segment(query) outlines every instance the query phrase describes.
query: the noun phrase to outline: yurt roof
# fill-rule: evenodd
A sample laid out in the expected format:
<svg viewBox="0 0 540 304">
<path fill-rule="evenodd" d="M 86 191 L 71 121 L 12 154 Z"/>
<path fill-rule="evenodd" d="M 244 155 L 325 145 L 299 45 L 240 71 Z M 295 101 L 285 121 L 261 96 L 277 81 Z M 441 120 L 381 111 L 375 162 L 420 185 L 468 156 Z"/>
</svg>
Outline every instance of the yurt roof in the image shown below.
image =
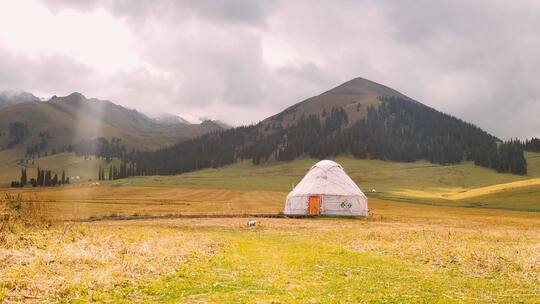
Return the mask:
<svg viewBox="0 0 540 304">
<path fill-rule="evenodd" d="M 349 196 L 358 195 L 365 196 L 364 194 L 352 179 L 347 175 L 342 166 L 335 162 L 330 160 L 322 160 L 311 167 L 311 168 L 300 182 L 289 194 L 289 196 L 316 195 L 338 195 Z"/>
</svg>

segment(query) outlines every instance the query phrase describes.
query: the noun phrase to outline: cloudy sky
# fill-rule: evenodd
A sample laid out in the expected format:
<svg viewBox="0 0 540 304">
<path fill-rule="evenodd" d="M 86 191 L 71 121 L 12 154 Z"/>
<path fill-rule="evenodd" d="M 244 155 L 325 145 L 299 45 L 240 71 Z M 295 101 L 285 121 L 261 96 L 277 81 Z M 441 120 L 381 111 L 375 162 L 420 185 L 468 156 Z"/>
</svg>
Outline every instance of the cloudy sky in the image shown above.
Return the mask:
<svg viewBox="0 0 540 304">
<path fill-rule="evenodd" d="M 39 96 L 65 95 L 77 90 L 89 97 L 105 99 L 151 114 L 174 113 L 193 120 L 204 116 L 222 120 L 236 125 L 256 122 L 297 102 L 359 76 L 387 85 L 426 104 L 474 123 L 502 138 L 540 136 L 540 1 L 430 1 L 360 1 L 266 1 L 156 0 L 152 1 L 112 0 L 18 0 L 0 2 L 0 90 L 27 90 Z"/>
</svg>

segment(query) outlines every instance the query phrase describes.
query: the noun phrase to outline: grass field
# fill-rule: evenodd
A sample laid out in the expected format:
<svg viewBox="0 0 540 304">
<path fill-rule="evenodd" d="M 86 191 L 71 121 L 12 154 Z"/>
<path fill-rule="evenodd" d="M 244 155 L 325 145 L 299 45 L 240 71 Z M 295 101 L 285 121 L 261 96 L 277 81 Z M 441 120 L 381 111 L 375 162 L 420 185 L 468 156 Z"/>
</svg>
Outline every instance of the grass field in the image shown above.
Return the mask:
<svg viewBox="0 0 540 304">
<path fill-rule="evenodd" d="M 63 169 L 70 178 L 72 182 L 87 182 L 98 178 L 98 166 L 107 167 L 111 165 L 102 160 L 94 158 L 86 158 L 83 156 L 77 156 L 73 153 L 59 153 L 54 155 L 50 155 L 46 157 L 37 158 L 28 162 L 20 163 L 19 154 L 13 150 L 2 150 L 0 153 L 0 187 L 9 185 L 11 181 L 20 179 L 21 168 L 26 168 L 28 173 L 28 178 L 36 177 L 36 169 L 38 166 L 44 169 L 52 170 L 53 174 L 58 174 L 60 177 Z"/>
<path fill-rule="evenodd" d="M 378 193 L 369 193 L 370 216 L 362 219 L 317 218 L 313 219 L 279 219 L 257 218 L 257 227 L 247 229 L 247 218 L 161 219 L 145 220 L 78 222 L 74 220 L 117 215 L 226 214 L 278 213 L 282 210 L 286 194 L 315 161 L 309 159 L 258 166 L 245 162 L 218 169 L 210 169 L 178 176 L 133 178 L 100 184 L 79 182 L 66 187 L 11 189 L 1 190 L 0 199 L 9 193 L 27 205 L 31 202 L 49 218 L 57 219 L 51 225 L 29 226 L 25 224 L 8 225 L 0 220 L 0 302 L 35 302 L 84 303 L 88 302 L 151 303 L 405 303 L 540 303 L 540 213 L 491 209 L 492 208 L 538 210 L 538 155 L 528 154 L 531 171 L 527 177 L 500 174 L 468 164 L 442 167 L 423 162 L 404 164 L 346 158 L 337 159 L 363 189 L 376 188 Z M 95 160 L 71 158 L 75 167 L 81 167 Z M 42 160 L 61 165 L 63 154 Z M 387 199 L 412 200 L 417 204 L 392 201 Z M 491 207 L 487 208 L 464 208 L 459 206 Z M 427 203 L 433 203 L 452 206 L 431 206 Z"/>
<path fill-rule="evenodd" d="M 249 229 L 244 225 L 248 219 L 178 219 L 162 220 L 106 221 L 87 223 L 58 223 L 46 228 L 23 228 L 7 233 L 0 233 L 0 298 L 5 302 L 86 302 L 245 303 L 404 303 L 540 303 L 540 213 L 405 204 L 371 198 L 370 205 L 373 215 L 365 219 L 257 219 L 259 225 Z M 210 197 L 217 193 L 202 189 L 199 195 Z"/>
<path fill-rule="evenodd" d="M 443 166 L 421 161 L 410 163 L 400 163 L 375 160 L 359 160 L 348 157 L 339 157 L 334 160 L 340 163 L 363 190 L 376 189 L 376 193 L 369 195 L 379 198 L 426 204 L 491 208 L 531 211 L 540 211 L 540 153 L 526 153 L 529 174 L 525 176 L 498 173 L 492 170 L 476 166 L 470 162 L 449 166 Z M 104 183 L 113 186 L 171 187 L 176 188 L 251 190 L 289 192 L 317 160 L 304 158 L 289 162 L 277 162 L 256 166 L 247 161 L 216 169 L 206 169 L 190 173 L 173 176 L 156 176 L 131 178 Z M 34 176 L 33 169 L 38 166 L 48 168 L 59 174 L 65 169 L 75 183 L 88 183 L 96 180 L 98 166 L 109 167 L 104 161 L 95 159 L 85 159 L 69 153 L 61 153 L 56 155 L 36 159 L 33 164 L 26 164 L 30 177 Z M 16 165 L 10 151 L 0 151 L 0 168 L 0 184 L 6 185 L 12 180 L 18 178 L 21 165 Z"/>
<path fill-rule="evenodd" d="M 497 173 L 493 170 L 476 166 L 470 163 L 448 166 L 442 166 L 421 161 L 410 163 L 399 163 L 374 160 L 358 160 L 348 157 L 341 157 L 334 159 L 343 166 L 347 172 L 364 191 L 374 188 L 377 192 L 369 195 L 373 197 L 418 203 L 457 206 L 497 208 L 531 211 L 540 211 L 540 153 L 527 153 L 529 174 L 525 176 Z M 112 182 L 111 185 L 121 185 L 155 187 L 207 188 L 277 191 L 289 192 L 317 160 L 309 159 L 301 159 L 292 162 L 284 163 L 274 163 L 261 166 L 256 166 L 247 161 L 217 169 L 207 169 L 175 176 L 162 176 L 138 177 Z"/>
<path fill-rule="evenodd" d="M 20 194 L 26 199 L 41 202 L 47 205 L 50 216 L 58 220 L 73 220 L 116 215 L 155 215 L 178 214 L 251 214 L 255 213 L 264 214 L 276 214 L 282 211 L 286 193 L 274 191 L 251 191 L 228 189 L 192 189 L 153 187 L 140 187 L 126 186 L 118 187 L 96 186 L 71 186 L 67 187 L 15 190 L 10 190 L 9 193 Z"/>
</svg>

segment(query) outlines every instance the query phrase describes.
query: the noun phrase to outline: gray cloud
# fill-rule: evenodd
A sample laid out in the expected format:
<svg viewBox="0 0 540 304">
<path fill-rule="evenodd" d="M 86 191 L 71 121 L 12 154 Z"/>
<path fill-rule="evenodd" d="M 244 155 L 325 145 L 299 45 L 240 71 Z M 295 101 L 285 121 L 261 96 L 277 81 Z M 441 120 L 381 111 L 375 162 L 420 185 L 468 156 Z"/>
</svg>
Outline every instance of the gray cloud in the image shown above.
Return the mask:
<svg viewBox="0 0 540 304">
<path fill-rule="evenodd" d="M 67 9 L 89 13 L 101 8 L 127 24 L 134 39 L 133 52 L 140 62 L 131 68 L 104 75 L 99 68 L 79 61 L 77 55 L 69 57 L 59 54 L 29 57 L 8 51 L 4 41 L 0 41 L 0 85 L 7 89 L 19 88 L 38 93 L 61 94 L 79 90 L 89 96 L 107 99 L 154 114 L 161 112 L 173 112 L 181 115 L 214 117 L 235 124 L 255 122 L 277 112 L 294 103 L 358 76 L 364 77 L 392 87 L 428 105 L 475 123 L 502 138 L 540 136 L 540 88 L 538 84 L 540 77 L 540 37 L 536 29 L 540 28 L 540 5 L 535 1 L 510 2 L 506 1 L 347 1 L 174 1 L 82 0 L 76 1 L 51 0 L 43 2 L 56 15 Z"/>
<path fill-rule="evenodd" d="M 0 49 L 0 89 L 8 91 L 13 89 L 20 90 L 24 89 L 36 94 L 42 94 L 46 92 L 50 92 L 53 87 L 60 93 L 72 92 L 80 88 L 81 83 L 86 83 L 90 81 L 93 75 L 92 69 L 72 59 L 61 56 L 51 55 L 41 56 L 38 58 L 34 58 Z"/>
</svg>

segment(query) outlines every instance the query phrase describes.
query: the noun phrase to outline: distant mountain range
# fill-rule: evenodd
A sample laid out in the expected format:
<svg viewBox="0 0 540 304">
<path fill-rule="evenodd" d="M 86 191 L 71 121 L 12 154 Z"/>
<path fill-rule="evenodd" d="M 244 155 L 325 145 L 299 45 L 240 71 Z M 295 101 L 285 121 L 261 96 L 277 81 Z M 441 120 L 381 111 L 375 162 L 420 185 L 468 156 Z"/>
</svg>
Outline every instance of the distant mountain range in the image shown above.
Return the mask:
<svg viewBox="0 0 540 304">
<path fill-rule="evenodd" d="M 526 173 L 526 163 L 521 145 L 513 142 L 505 143 L 474 125 L 440 112 L 388 87 L 363 78 L 355 78 L 319 95 L 304 100 L 252 126 L 241 127 L 189 140 L 159 151 L 143 153 L 131 161 L 137 163 L 141 174 L 174 174 L 209 167 L 217 167 L 245 159 L 250 159 L 256 164 L 274 160 L 286 161 L 306 156 L 322 159 L 351 153 L 354 157 L 408 162 L 423 159 L 443 165 L 458 163 L 467 160 L 473 161 L 478 165 L 495 169 L 501 172 Z"/>
<path fill-rule="evenodd" d="M 226 129 L 221 122 L 208 120 L 197 124 L 192 124 L 178 116 L 168 115 L 152 118 L 135 110 L 125 108 L 110 101 L 88 98 L 79 93 L 73 93 L 67 96 L 61 97 L 53 96 L 49 101 L 43 101 L 29 93 L 0 95 L 3 106 L 0 110 L 0 148 L 10 148 L 24 150 L 33 154 L 62 150 L 80 143 L 103 138 L 109 141 L 119 139 L 122 145 L 128 149 L 149 150 L 157 149 L 172 145 L 184 140 L 208 133 Z"/>
<path fill-rule="evenodd" d="M 4 103 L 9 105 L 0 109 L 0 148 L 19 149 L 22 156 L 31 157 L 52 151 L 67 150 L 82 154 L 91 154 L 109 158 L 116 157 L 137 166 L 128 174 L 175 174 L 210 167 L 218 167 L 248 158 L 256 164 L 274 160 L 285 161 L 307 156 L 323 159 L 339 155 L 352 155 L 357 158 L 364 158 L 408 162 L 423 159 L 443 165 L 453 164 L 468 160 L 480 166 L 517 174 L 525 174 L 527 170 L 523 149 L 526 145 L 518 142 L 505 143 L 474 125 L 438 111 L 388 87 L 363 78 L 355 78 L 321 94 L 304 100 L 254 125 L 233 128 L 219 121 L 207 120 L 194 125 L 178 115 L 167 114 L 152 118 L 135 110 L 128 109 L 105 100 L 89 99 L 77 92 L 63 97 L 54 96 L 46 102 L 38 102 L 34 95 L 9 96 Z M 27 97 L 29 102 L 21 102 Z M 136 149 L 140 153 L 130 153 Z"/>
<path fill-rule="evenodd" d="M 152 118 L 154 121 L 159 124 L 169 125 L 174 124 L 194 124 L 191 122 L 178 115 L 172 114 L 162 114 Z M 198 118 L 201 123 L 207 122 L 211 122 L 216 124 L 220 126 L 224 129 L 228 129 L 232 128 L 232 126 L 219 120 L 215 120 L 208 118 L 203 118 Z"/>
</svg>

